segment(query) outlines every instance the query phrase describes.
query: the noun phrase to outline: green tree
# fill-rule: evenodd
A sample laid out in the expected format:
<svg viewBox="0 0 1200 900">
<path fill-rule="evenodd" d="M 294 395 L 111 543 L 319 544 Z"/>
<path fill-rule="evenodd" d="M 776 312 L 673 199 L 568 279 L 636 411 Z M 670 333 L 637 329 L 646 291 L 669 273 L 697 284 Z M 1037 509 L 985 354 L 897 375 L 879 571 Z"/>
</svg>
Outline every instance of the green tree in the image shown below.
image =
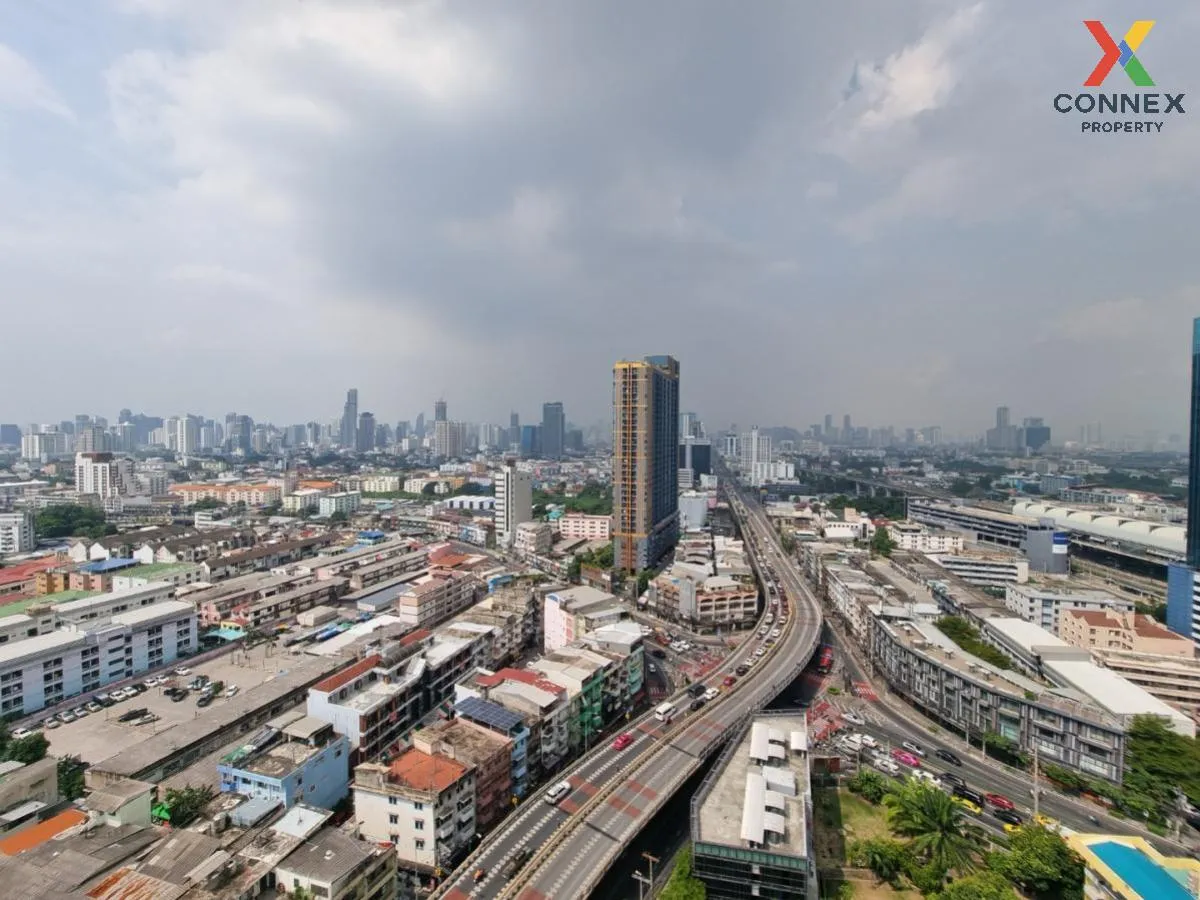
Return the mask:
<svg viewBox="0 0 1200 900">
<path fill-rule="evenodd" d="M 680 851 L 677 857 L 669 879 L 663 890 L 659 895 L 660 900 L 704 900 L 706 894 L 704 883 L 692 876 L 692 853 L 690 845 Z"/>
<path fill-rule="evenodd" d="M 936 621 L 936 626 L 962 649 L 1001 669 L 1013 669 L 1012 661 L 1002 651 L 983 641 L 978 630 L 965 619 L 957 616 L 943 616 Z"/>
<path fill-rule="evenodd" d="M 949 885 L 931 896 L 930 900 L 1019 900 L 1018 896 L 1004 877 L 995 872 L 984 871 L 953 880 Z"/>
<path fill-rule="evenodd" d="M 856 892 L 854 884 L 848 881 L 839 882 L 835 895 L 835 900 L 852 900 L 855 896 Z"/>
<path fill-rule="evenodd" d="M 57 780 L 59 793 L 65 800 L 74 800 L 79 798 L 85 793 L 85 783 L 84 774 L 86 767 L 78 756 L 67 756 L 59 759 L 57 765 Z"/>
<path fill-rule="evenodd" d="M 949 489 L 952 494 L 957 497 L 967 497 L 975 487 L 971 482 L 964 478 L 957 478 L 950 484 Z"/>
<path fill-rule="evenodd" d="M 909 854 L 908 848 L 901 842 L 890 839 L 875 838 L 854 843 L 849 850 L 849 857 L 853 863 L 870 869 L 880 881 L 894 883 L 905 870 L 907 858 Z"/>
<path fill-rule="evenodd" d="M 581 560 L 579 555 L 573 555 L 568 565 L 568 580 L 574 583 L 579 583 L 581 574 Z"/>
<path fill-rule="evenodd" d="M 850 791 L 861 796 L 873 805 L 880 803 L 889 791 L 890 783 L 881 773 L 867 768 L 862 768 L 847 782 L 847 786 Z"/>
<path fill-rule="evenodd" d="M 880 526 L 876 528 L 870 544 L 870 549 L 872 553 L 885 557 L 890 557 L 896 545 L 892 539 L 886 526 Z"/>
<path fill-rule="evenodd" d="M 180 789 L 168 789 L 165 796 L 165 802 L 171 813 L 171 825 L 176 828 L 188 825 L 198 817 L 203 809 L 213 798 L 216 792 L 211 786 L 207 785 L 196 786 L 188 785 Z"/>
<path fill-rule="evenodd" d="M 223 508 L 226 504 L 221 500 L 211 497 L 205 497 L 191 505 L 191 509 L 195 511 L 208 510 Z"/>
<path fill-rule="evenodd" d="M 348 522 L 349 518 L 348 514 L 345 511 L 339 510 L 334 512 L 330 515 L 328 520 L 330 524 L 342 524 Z"/>
<path fill-rule="evenodd" d="M 421 492 L 425 497 L 431 497 L 436 495 L 437 491 L 438 482 L 431 481 L 424 485 Z"/>
<path fill-rule="evenodd" d="M 637 573 L 637 592 L 639 596 L 647 590 L 654 573 L 649 570 L 642 570 Z"/>
<path fill-rule="evenodd" d="M 102 510 L 91 507 L 72 504 L 49 506 L 35 515 L 35 530 L 40 537 L 49 538 L 80 536 L 96 540 L 110 533 Z"/>
<path fill-rule="evenodd" d="M 946 871 L 963 871 L 973 866 L 976 846 L 974 838 L 968 834 L 960 807 L 954 803 L 949 795 L 927 783 L 910 781 L 902 784 L 884 798 L 889 825 L 896 834 L 909 839 L 909 847 L 917 857 Z"/>
<path fill-rule="evenodd" d="M 46 756 L 49 746 L 49 742 L 42 733 L 38 732 L 25 737 L 9 740 L 4 749 L 4 758 L 28 765 L 41 760 Z"/>
<path fill-rule="evenodd" d="M 1058 833 L 1039 827 L 1025 827 L 1014 833 L 1010 838 L 1008 851 L 990 854 L 987 859 L 987 868 L 1001 876 L 1004 880 L 1020 885 L 1023 890 L 1038 900 L 1083 900 L 1084 864 Z"/>
</svg>

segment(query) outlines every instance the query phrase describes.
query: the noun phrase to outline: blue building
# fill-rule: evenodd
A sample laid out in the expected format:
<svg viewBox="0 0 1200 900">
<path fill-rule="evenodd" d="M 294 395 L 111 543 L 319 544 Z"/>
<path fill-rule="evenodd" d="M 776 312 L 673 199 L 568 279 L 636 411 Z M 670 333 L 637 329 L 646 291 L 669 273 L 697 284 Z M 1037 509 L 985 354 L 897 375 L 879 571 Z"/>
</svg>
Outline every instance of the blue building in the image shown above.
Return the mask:
<svg viewBox="0 0 1200 900">
<path fill-rule="evenodd" d="M 218 765 L 219 788 L 221 792 L 238 793 L 249 797 L 280 802 L 288 809 L 299 803 L 331 810 L 349 794 L 351 746 L 348 738 L 335 732 L 330 724 L 297 711 L 275 718 L 244 745 L 223 758 Z"/>
<path fill-rule="evenodd" d="M 529 775 L 528 766 L 528 756 L 530 733 L 521 715 L 499 704 L 477 697 L 467 697 L 456 704 L 455 709 L 458 716 L 512 740 L 512 791 L 518 798 L 524 798 L 528 790 Z"/>
</svg>

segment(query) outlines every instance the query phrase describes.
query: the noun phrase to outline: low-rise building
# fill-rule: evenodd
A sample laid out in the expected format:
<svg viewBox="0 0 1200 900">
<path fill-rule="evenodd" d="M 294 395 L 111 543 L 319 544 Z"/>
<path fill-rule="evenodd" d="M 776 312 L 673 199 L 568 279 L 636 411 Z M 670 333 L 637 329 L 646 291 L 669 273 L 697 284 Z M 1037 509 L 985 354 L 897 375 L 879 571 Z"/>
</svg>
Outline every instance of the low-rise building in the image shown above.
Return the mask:
<svg viewBox="0 0 1200 900">
<path fill-rule="evenodd" d="M 25 764 L 12 760 L 0 762 L 0 835 L 9 832 L 36 818 L 59 802 L 57 774 L 57 760 L 52 757 L 46 757 L 33 763 Z"/>
<path fill-rule="evenodd" d="M 1132 613 L 1136 604 L 1130 599 L 1116 596 L 1106 591 L 1098 590 L 1085 590 L 1048 585 L 1022 584 L 1005 584 L 1005 606 L 1015 614 L 1058 635 L 1063 615 L 1068 610 L 1083 610 L 1118 613 Z"/>
<path fill-rule="evenodd" d="M 756 620 L 759 603 L 759 592 L 751 577 L 725 574 L 712 574 L 712 562 L 678 562 L 654 579 L 648 591 L 647 602 L 659 615 L 687 623 L 697 631 L 706 632 L 745 626 Z"/>
<path fill-rule="evenodd" d="M 397 614 L 404 624 L 412 628 L 420 628 L 436 624 L 473 605 L 482 590 L 482 586 L 478 579 L 467 573 L 435 567 L 423 575 L 413 580 L 397 598 Z"/>
<path fill-rule="evenodd" d="M 34 517 L 32 511 L 26 510 L 21 510 L 13 512 L 0 512 L 0 557 L 30 552 L 35 549 L 37 545 L 34 527 Z"/>
<path fill-rule="evenodd" d="M 750 896 L 811 900 L 817 896 L 817 876 L 811 828 L 813 818 L 807 723 L 802 713 L 758 713 L 731 742 L 691 802 L 691 832 L 693 843 L 693 875 L 704 882 L 706 896 L 715 900 L 738 900 Z"/>
<path fill-rule="evenodd" d="M 541 556 L 549 552 L 553 541 L 553 532 L 549 523 L 539 522 L 523 522 L 516 525 L 513 548 L 515 553 L 521 557 Z"/>
<path fill-rule="evenodd" d="M 612 515 L 588 515 L 580 513 L 568 513 L 552 521 L 552 525 L 564 539 L 579 539 L 603 541 L 611 540 L 612 532 Z"/>
<path fill-rule="evenodd" d="M 332 827 L 325 827 L 303 842 L 275 866 L 275 885 L 290 893 L 303 889 L 310 897 L 319 897 L 323 900 L 382 900 L 396 895 L 397 856 L 388 848 L 357 840 Z"/>
<path fill-rule="evenodd" d="M 319 515 L 328 517 L 340 513 L 346 515 L 350 515 L 357 511 L 361 504 L 361 493 L 357 491 L 346 491 L 324 495 L 318 499 L 318 504 Z"/>
<path fill-rule="evenodd" d="M 1191 641 L 1172 632 L 1149 616 L 1135 612 L 1131 608 L 1118 611 L 1109 609 L 1070 609 L 1063 612 L 1059 625 L 1058 634 L 1066 642 L 1076 647 L 1102 651 L 1115 651 L 1180 658 L 1190 660 L 1196 655 Z"/>
<path fill-rule="evenodd" d="M 910 522 L 894 522 L 887 525 L 889 536 L 899 549 L 921 553 L 945 553 L 953 555 L 961 553 L 964 548 L 963 534 L 949 531 L 927 529 L 919 524 Z"/>
<path fill-rule="evenodd" d="M 526 784 L 539 782 L 548 773 L 556 771 L 576 751 L 572 743 L 572 711 L 567 688 L 531 670 L 505 668 L 493 673 L 478 672 L 473 679 L 455 686 L 460 701 L 455 706 L 459 715 L 497 731 L 514 741 L 513 775 L 514 789 L 518 796 L 523 796 Z M 508 719 L 491 707 L 499 707 L 511 714 Z M 521 753 L 524 749 L 526 766 L 522 765 Z"/>
<path fill-rule="evenodd" d="M 297 803 L 333 810 L 349 793 L 351 747 L 348 738 L 336 733 L 329 723 L 300 712 L 289 712 L 271 722 L 241 747 L 223 757 L 217 767 L 220 790 L 277 802 L 289 809 Z"/>
<path fill-rule="evenodd" d="M 398 859 L 405 867 L 428 873 L 448 872 L 467 852 L 476 832 L 475 801 L 475 774 L 473 768 L 456 761 L 409 748 L 388 764 L 368 763 L 355 767 L 353 785 L 355 819 L 361 836 L 371 841 L 392 843 Z"/>
<path fill-rule="evenodd" d="M 198 583 L 202 580 L 202 572 L 199 565 L 184 563 L 157 563 L 148 565 L 138 565 L 130 569 L 122 569 L 112 575 L 111 589 L 116 591 L 129 590 L 146 587 L 155 582 L 163 582 L 171 584 L 176 588 Z"/>
<path fill-rule="evenodd" d="M 103 618 L 64 626 L 54 631 L 0 646 L 0 715 L 19 717 L 72 697 L 168 664 L 195 651 L 197 645 L 195 609 L 188 602 L 165 600 L 149 606 L 108 614 Z"/>
<path fill-rule="evenodd" d="M 579 586 L 547 592 L 543 599 L 543 649 L 548 652 L 564 647 L 596 628 L 628 617 L 629 611 L 613 594 L 587 586 Z"/>
<path fill-rule="evenodd" d="M 282 512 L 290 514 L 296 514 L 312 509 L 318 509 L 320 499 L 328 493 L 328 491 L 315 488 L 300 488 L 282 499 Z"/>
<path fill-rule="evenodd" d="M 513 756 L 513 742 L 500 734 L 466 719 L 456 718 L 423 728 L 412 735 L 412 747 L 427 754 L 455 760 L 475 770 L 475 806 L 477 826 L 485 830 L 501 818 L 512 808 L 514 799 L 512 766 Z"/>
<path fill-rule="evenodd" d="M 1023 584 L 1029 581 L 1030 564 L 1026 559 L 1014 556 L 994 554 L 928 554 L 929 559 L 969 584 L 977 586 L 1005 587 L 1011 584 Z"/>
</svg>

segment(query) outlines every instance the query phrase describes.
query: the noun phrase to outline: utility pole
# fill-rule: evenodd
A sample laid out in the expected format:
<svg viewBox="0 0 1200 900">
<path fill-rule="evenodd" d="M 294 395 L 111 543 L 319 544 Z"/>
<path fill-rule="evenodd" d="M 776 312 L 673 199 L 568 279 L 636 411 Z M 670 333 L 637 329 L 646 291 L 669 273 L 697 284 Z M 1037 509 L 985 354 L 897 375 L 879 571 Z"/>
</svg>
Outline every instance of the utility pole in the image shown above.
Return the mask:
<svg viewBox="0 0 1200 900">
<path fill-rule="evenodd" d="M 1037 739 L 1035 735 L 1034 740 L 1033 781 L 1033 811 L 1035 822 L 1039 813 L 1039 789 L 1038 785 L 1039 773 L 1039 747 Z"/>
<path fill-rule="evenodd" d="M 638 882 L 639 888 L 639 900 L 644 900 L 645 896 L 644 892 L 646 887 L 650 887 L 652 890 L 653 882 L 639 871 L 635 871 L 631 876 Z"/>
<path fill-rule="evenodd" d="M 653 856 L 648 852 L 642 851 L 641 856 L 648 861 L 649 867 L 649 877 L 651 885 L 654 883 L 654 866 L 661 861 L 660 859 Z"/>
</svg>

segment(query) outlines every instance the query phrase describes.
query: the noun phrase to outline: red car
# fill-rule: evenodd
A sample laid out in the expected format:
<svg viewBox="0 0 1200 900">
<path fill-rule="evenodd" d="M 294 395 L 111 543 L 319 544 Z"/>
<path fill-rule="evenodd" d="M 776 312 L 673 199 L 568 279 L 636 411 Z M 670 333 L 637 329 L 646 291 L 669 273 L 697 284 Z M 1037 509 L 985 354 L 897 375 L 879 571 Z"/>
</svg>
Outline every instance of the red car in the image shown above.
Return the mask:
<svg viewBox="0 0 1200 900">
<path fill-rule="evenodd" d="M 736 681 L 736 676 L 732 675 L 724 677 L 722 684 L 726 687 L 732 686 Z"/>
<path fill-rule="evenodd" d="M 629 733 L 623 733 L 616 738 L 612 744 L 612 748 L 617 751 L 623 750 L 633 743 L 633 736 Z"/>
<path fill-rule="evenodd" d="M 1015 809 L 1013 802 L 1003 795 L 990 793 L 985 795 L 986 802 L 997 809 L 1012 811 Z"/>
</svg>

